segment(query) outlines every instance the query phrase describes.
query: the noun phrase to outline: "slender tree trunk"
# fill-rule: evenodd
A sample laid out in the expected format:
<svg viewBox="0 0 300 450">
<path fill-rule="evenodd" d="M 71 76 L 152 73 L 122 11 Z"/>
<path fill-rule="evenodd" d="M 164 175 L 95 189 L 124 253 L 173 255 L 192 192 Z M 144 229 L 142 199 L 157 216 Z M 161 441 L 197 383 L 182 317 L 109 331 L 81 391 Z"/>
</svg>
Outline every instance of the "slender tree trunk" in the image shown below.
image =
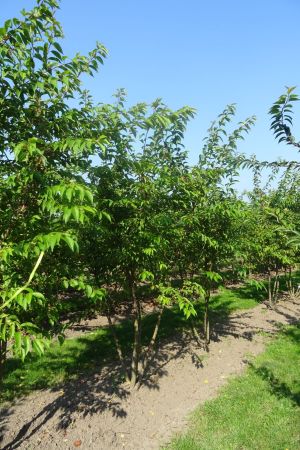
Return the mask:
<svg viewBox="0 0 300 450">
<path fill-rule="evenodd" d="M 131 298 L 133 307 L 134 319 L 134 337 L 132 358 L 131 371 L 131 385 L 133 388 L 136 384 L 138 379 L 139 371 L 138 369 L 139 365 L 141 350 L 141 310 L 140 299 L 136 295 L 135 283 L 133 277 L 134 276 L 130 276 L 129 285 Z"/>
<path fill-rule="evenodd" d="M 279 279 L 278 268 L 276 265 L 275 278 L 275 279 L 273 287 L 273 292 L 272 299 L 274 305 L 277 302 L 279 290 Z"/>
<path fill-rule="evenodd" d="M 271 306 L 272 304 L 272 283 L 271 272 L 269 268 L 268 270 L 268 292 L 269 302 Z"/>
<path fill-rule="evenodd" d="M 288 291 L 290 295 L 293 294 L 292 277 L 292 269 L 290 265 L 289 268 L 287 283 Z"/>
<path fill-rule="evenodd" d="M 141 385 L 142 379 L 146 373 L 150 364 L 152 360 L 154 348 L 156 341 L 161 321 L 162 315 L 164 311 L 164 307 L 162 307 L 159 312 L 154 330 L 146 353 L 143 362 L 143 366 L 139 381 L 137 387 L 138 389 Z"/>
<path fill-rule="evenodd" d="M 288 275 L 287 274 L 287 268 L 285 265 L 284 270 L 284 278 L 286 286 L 286 287 L 289 293 Z"/>
<path fill-rule="evenodd" d="M 4 365 L 6 361 L 7 353 L 7 341 L 0 340 L 0 386 L 1 386 L 3 382 L 4 372 Z"/>
<path fill-rule="evenodd" d="M 130 379 L 130 378 L 127 370 L 121 346 L 116 333 L 115 327 L 111 319 L 110 311 L 106 313 L 109 325 L 114 341 L 119 359 L 121 363 L 123 372 L 127 383 L 128 381 L 129 383 Z"/>
<path fill-rule="evenodd" d="M 205 304 L 204 323 L 204 335 L 206 351 L 208 351 L 208 347 L 210 342 L 210 330 L 209 311 L 210 292 L 210 288 L 206 291 L 205 298 Z"/>
</svg>

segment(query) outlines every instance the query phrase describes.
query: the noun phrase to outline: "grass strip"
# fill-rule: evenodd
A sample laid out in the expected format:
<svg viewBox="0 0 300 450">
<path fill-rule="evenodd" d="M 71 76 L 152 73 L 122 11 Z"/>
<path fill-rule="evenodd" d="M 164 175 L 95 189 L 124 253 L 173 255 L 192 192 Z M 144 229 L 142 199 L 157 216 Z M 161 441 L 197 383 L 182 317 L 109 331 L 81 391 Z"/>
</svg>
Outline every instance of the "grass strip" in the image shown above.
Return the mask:
<svg viewBox="0 0 300 450">
<path fill-rule="evenodd" d="M 266 351 L 253 361 L 244 375 L 231 380 L 227 386 L 221 390 L 220 394 L 216 399 L 207 402 L 195 411 L 192 417 L 190 427 L 186 434 L 175 439 L 167 449 L 172 450 L 265 450 L 300 450 L 300 325 L 285 327 L 278 337 L 268 345 Z"/>
</svg>

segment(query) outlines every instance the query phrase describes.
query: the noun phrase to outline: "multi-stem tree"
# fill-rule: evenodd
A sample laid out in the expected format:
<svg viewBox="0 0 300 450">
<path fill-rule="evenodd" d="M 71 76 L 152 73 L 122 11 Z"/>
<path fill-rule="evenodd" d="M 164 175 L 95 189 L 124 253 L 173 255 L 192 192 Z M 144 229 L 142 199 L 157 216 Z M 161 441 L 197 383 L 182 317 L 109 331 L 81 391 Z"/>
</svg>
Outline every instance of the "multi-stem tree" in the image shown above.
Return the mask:
<svg viewBox="0 0 300 450">
<path fill-rule="evenodd" d="M 174 215 L 169 205 L 179 174 L 186 171 L 186 155 L 181 142 L 187 121 L 194 115 L 193 109 L 186 107 L 174 112 L 157 99 L 149 108 L 146 104 L 139 104 L 127 110 L 124 105 L 125 101 L 124 91 L 118 91 L 116 104 L 103 106 L 98 109 L 99 116 L 106 125 L 106 131 L 110 140 L 105 153 L 101 157 L 100 165 L 90 168 L 90 178 L 95 188 L 95 199 L 100 208 L 109 207 L 111 217 L 104 223 L 92 222 L 85 233 L 87 260 L 91 258 L 90 267 L 99 284 L 105 283 L 110 293 L 114 287 L 121 287 L 128 296 L 129 304 L 134 320 L 134 337 L 131 370 L 126 370 L 127 377 L 134 386 L 141 377 L 140 364 L 142 359 L 141 336 L 142 332 L 141 309 L 141 300 L 137 292 L 138 285 L 142 282 L 157 288 L 167 284 L 172 270 L 168 261 L 170 240 L 174 226 Z M 106 309 L 109 321 L 113 303 L 108 299 Z M 124 360 L 120 347 L 116 341 L 120 358 Z M 161 305 L 158 320 L 159 324 L 164 305 Z M 152 336 L 157 336 L 157 325 Z M 150 347 L 155 343 L 152 337 Z"/>
</svg>

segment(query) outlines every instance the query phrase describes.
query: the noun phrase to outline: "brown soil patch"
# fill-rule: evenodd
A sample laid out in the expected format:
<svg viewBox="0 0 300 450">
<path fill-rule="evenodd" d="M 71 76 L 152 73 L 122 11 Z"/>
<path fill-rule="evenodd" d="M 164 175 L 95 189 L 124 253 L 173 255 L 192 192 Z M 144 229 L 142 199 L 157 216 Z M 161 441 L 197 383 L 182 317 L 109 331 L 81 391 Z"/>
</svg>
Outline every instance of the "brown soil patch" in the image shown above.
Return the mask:
<svg viewBox="0 0 300 450">
<path fill-rule="evenodd" d="M 108 327 L 109 325 L 107 317 L 103 315 L 99 314 L 87 319 L 82 319 L 77 323 L 70 326 L 64 333 L 67 338 L 76 338 L 82 336 L 83 334 L 95 331 L 100 327 Z M 125 320 L 129 319 L 133 319 L 133 315 L 131 306 L 127 303 L 119 307 L 112 316 L 113 323 L 118 324 Z M 145 299 L 141 299 L 141 311 L 142 315 L 150 314 L 158 311 L 158 306 L 154 299 L 149 298 Z"/>
<path fill-rule="evenodd" d="M 263 350 L 266 339 L 262 332 L 275 333 L 278 329 L 278 325 L 293 323 L 300 319 L 300 300 L 290 298 L 281 302 L 275 311 L 262 304 L 253 309 L 232 314 L 225 322 L 216 325 L 209 355 L 200 349 L 189 335 L 179 335 L 161 346 L 156 356 L 149 382 L 136 391 L 131 392 L 126 386 L 116 384 L 119 367 L 115 364 L 105 368 L 99 373 L 65 384 L 62 388 L 40 391 L 18 401 L 1 412 L 2 426 L 5 431 L 1 449 L 43 449 L 47 450 L 60 449 L 117 449 L 157 449 L 185 426 L 188 414 L 198 405 L 217 395 L 219 389 L 231 375 L 241 373 L 251 355 L 256 355 Z"/>
</svg>

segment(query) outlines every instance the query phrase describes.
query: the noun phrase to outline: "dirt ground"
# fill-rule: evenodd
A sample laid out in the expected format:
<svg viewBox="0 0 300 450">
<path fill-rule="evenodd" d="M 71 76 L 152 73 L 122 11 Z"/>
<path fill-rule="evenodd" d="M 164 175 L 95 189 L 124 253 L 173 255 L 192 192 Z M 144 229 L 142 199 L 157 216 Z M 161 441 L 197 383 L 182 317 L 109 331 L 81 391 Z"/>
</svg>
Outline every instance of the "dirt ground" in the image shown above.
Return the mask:
<svg viewBox="0 0 300 450">
<path fill-rule="evenodd" d="M 148 383 L 136 391 L 131 391 L 124 385 L 118 385 L 117 380 L 119 367 L 115 364 L 104 368 L 101 372 L 64 385 L 60 388 L 40 391 L 20 400 L 0 411 L 1 427 L 3 431 L 2 450 L 15 449 L 59 449 L 63 450 L 76 448 L 98 450 L 114 449 L 141 450 L 157 449 L 164 444 L 176 433 L 184 429 L 189 413 L 198 405 L 216 396 L 220 387 L 224 385 L 229 377 L 240 374 L 245 367 L 251 355 L 256 355 L 263 350 L 267 338 L 264 332 L 273 333 L 277 331 L 279 324 L 293 323 L 300 319 L 300 299 L 289 298 L 279 303 L 276 312 L 263 304 L 252 309 L 232 314 L 226 321 L 215 326 L 209 354 L 199 348 L 189 335 L 177 335 L 175 339 L 161 345 L 155 359 L 151 376 Z M 96 322 L 84 326 L 88 328 L 100 325 Z"/>
</svg>

